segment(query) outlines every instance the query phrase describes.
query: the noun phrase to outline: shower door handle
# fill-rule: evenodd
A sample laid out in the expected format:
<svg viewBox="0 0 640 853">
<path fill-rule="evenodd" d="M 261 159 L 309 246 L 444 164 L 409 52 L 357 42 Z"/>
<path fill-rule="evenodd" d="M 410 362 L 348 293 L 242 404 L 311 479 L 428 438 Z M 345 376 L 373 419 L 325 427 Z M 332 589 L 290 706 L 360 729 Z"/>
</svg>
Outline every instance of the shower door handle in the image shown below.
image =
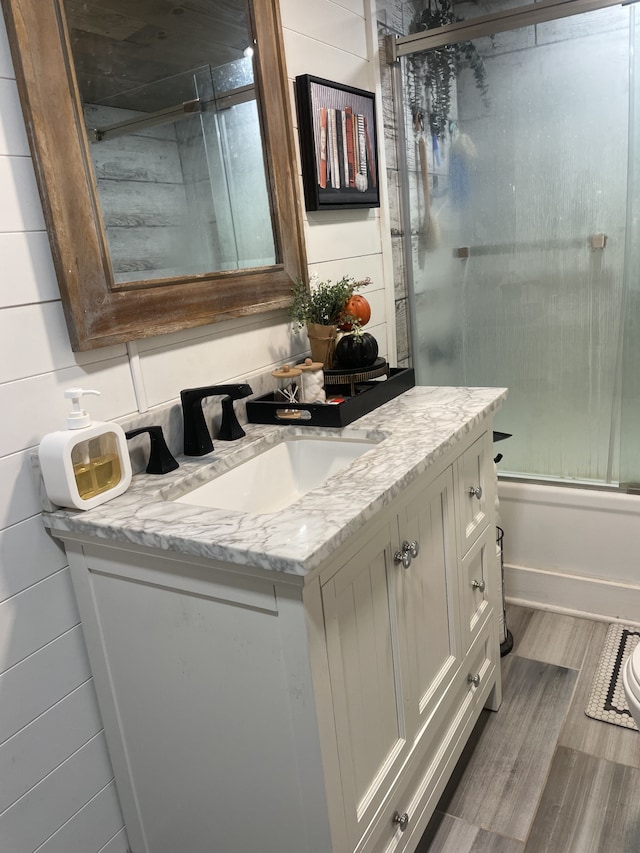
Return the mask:
<svg viewBox="0 0 640 853">
<path fill-rule="evenodd" d="M 607 244 L 608 239 L 608 235 L 602 233 L 594 234 L 589 237 L 589 244 L 592 251 L 601 251 L 605 249 Z"/>
</svg>

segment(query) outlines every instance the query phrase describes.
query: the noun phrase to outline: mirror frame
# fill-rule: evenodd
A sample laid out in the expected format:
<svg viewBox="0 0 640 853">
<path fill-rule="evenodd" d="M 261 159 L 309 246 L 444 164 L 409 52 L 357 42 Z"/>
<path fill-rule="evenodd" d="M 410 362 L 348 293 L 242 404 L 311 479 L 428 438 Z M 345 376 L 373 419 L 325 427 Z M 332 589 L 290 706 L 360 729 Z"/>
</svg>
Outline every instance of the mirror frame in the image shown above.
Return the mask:
<svg viewBox="0 0 640 853">
<path fill-rule="evenodd" d="M 256 84 L 278 263 L 272 266 L 118 284 L 114 282 L 72 57 L 62 0 L 2 0 L 2 4 L 24 117 L 72 349 L 79 352 L 233 318 L 283 308 L 291 304 L 291 287 L 297 277 L 308 278 L 296 154 L 278 0 L 249 0 L 250 29 L 255 39 Z"/>
</svg>

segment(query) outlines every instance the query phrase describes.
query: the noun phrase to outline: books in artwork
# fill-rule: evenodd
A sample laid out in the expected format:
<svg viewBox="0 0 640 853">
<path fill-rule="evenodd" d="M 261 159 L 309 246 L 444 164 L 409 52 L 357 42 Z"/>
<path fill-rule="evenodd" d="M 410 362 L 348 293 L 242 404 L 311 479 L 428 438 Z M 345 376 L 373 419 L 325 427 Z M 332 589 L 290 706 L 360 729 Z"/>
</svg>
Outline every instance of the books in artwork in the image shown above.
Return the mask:
<svg viewBox="0 0 640 853">
<path fill-rule="evenodd" d="M 335 189 L 340 189 L 339 165 L 337 145 L 336 113 L 335 109 L 328 109 L 328 149 L 329 153 L 328 164 L 328 179 L 330 179 L 331 186 Z"/>
<path fill-rule="evenodd" d="M 367 120 L 365 115 L 364 120 L 364 126 L 366 145 L 366 150 L 367 160 L 369 164 L 369 170 L 372 186 L 376 187 L 376 171 L 374 167 L 373 155 L 370 138 Z"/>
<path fill-rule="evenodd" d="M 342 160 L 341 164 L 342 172 L 342 183 L 344 187 L 349 187 L 349 169 L 348 156 L 347 133 L 347 118 L 346 109 L 341 111 L 342 148 Z"/>
<path fill-rule="evenodd" d="M 344 147 L 343 124 L 343 112 L 338 109 L 335 110 L 336 130 L 336 146 L 337 162 L 336 164 L 337 188 L 344 186 Z"/>
<path fill-rule="evenodd" d="M 318 180 L 319 186 L 324 190 L 327 185 L 327 108 L 323 106 L 320 110 L 320 148 L 319 171 Z"/>
<path fill-rule="evenodd" d="M 321 189 L 334 188 L 332 189 L 351 188 L 365 193 L 371 186 L 376 187 L 375 163 L 367 117 L 363 114 L 355 114 L 352 106 L 346 106 L 342 109 L 327 107 L 319 107 L 319 145 L 318 184 Z"/>
<path fill-rule="evenodd" d="M 357 114 L 357 121 L 358 157 L 358 170 L 355 181 L 355 186 L 359 191 L 364 192 L 368 189 L 366 140 L 365 129 L 365 117 L 361 114 Z"/>
<path fill-rule="evenodd" d="M 355 187 L 355 150 L 353 128 L 353 112 L 351 107 L 346 107 L 344 112 L 345 114 L 345 145 L 347 154 L 346 159 L 345 185 L 347 185 L 351 188 Z"/>
</svg>

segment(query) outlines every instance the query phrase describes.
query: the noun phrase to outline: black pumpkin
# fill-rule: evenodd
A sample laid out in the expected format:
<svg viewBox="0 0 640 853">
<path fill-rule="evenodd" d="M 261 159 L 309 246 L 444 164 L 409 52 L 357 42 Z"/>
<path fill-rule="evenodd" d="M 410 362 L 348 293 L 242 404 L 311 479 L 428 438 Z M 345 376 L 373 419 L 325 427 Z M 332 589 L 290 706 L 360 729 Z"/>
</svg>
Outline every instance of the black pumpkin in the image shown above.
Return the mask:
<svg viewBox="0 0 640 853">
<path fill-rule="evenodd" d="M 344 369 L 358 369 L 368 367 L 374 364 L 378 355 L 378 344 L 375 338 L 369 333 L 362 333 L 357 336 L 353 334 L 344 335 L 337 344 L 336 349 L 336 358 L 340 367 Z"/>
</svg>

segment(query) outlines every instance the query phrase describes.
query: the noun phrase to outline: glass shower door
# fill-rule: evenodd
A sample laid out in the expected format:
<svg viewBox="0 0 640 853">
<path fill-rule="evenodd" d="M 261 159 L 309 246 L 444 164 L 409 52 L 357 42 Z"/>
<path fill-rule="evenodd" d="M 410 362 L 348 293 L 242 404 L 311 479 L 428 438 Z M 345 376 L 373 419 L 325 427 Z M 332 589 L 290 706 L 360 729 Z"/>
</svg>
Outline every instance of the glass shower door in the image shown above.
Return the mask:
<svg viewBox="0 0 640 853">
<path fill-rule="evenodd" d="M 640 487 L 640 274 L 640 185 L 640 96 L 638 82 L 640 78 L 640 15 L 632 8 L 631 15 L 631 67 L 630 132 L 629 183 L 627 215 L 627 233 L 626 296 L 623 330 L 620 349 L 621 359 L 620 480 L 621 484 L 633 487 L 636 492 Z"/>
<path fill-rule="evenodd" d="M 496 422 L 496 428 L 513 434 L 501 469 L 528 476 L 599 482 L 617 480 L 617 378 L 624 286 L 629 104 L 629 9 L 614 7 L 474 40 L 486 73 L 487 95 L 485 105 L 470 69 L 461 71 L 454 86 L 444 134 L 433 135 L 428 113 L 438 106 L 427 96 L 422 116 L 409 109 L 406 134 L 410 169 L 413 285 L 412 328 L 414 362 L 420 384 L 508 386 L 510 395 Z M 404 61 L 408 88 L 416 87 L 416 58 L 424 57 L 428 69 L 431 51 Z"/>
</svg>

